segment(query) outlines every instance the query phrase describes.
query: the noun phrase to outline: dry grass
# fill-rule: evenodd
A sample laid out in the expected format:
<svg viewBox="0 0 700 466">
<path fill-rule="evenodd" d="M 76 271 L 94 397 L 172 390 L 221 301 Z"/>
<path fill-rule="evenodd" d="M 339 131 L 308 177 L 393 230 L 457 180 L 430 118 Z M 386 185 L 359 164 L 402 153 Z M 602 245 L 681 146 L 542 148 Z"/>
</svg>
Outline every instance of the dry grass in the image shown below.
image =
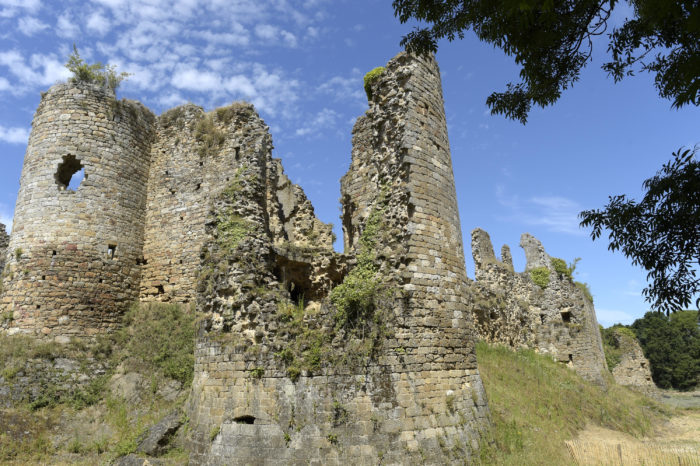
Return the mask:
<svg viewBox="0 0 700 466">
<path fill-rule="evenodd" d="M 567 441 L 566 446 L 577 465 L 586 466 L 651 465 L 700 466 L 700 452 L 692 447 L 682 446 L 673 446 L 663 443 L 649 443 L 641 444 L 632 442 L 612 443 L 607 443 L 584 441 Z"/>
<path fill-rule="evenodd" d="M 486 435 L 480 454 L 481 464 L 544 465 L 557 465 L 574 464 L 565 442 L 576 438 L 578 433 L 590 425 L 600 426 L 639 438 L 651 435 L 667 418 L 671 411 L 646 397 L 623 387 L 612 385 L 607 391 L 584 380 L 567 367 L 533 351 L 513 351 L 505 347 L 478 343 L 477 358 L 491 413 L 492 427 Z"/>
</svg>

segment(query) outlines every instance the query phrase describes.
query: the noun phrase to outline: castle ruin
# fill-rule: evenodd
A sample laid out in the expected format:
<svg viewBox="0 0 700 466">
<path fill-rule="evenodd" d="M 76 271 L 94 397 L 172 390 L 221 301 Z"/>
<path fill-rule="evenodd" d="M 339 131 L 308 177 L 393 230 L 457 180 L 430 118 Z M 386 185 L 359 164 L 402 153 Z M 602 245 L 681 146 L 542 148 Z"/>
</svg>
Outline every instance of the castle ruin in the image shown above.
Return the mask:
<svg viewBox="0 0 700 466">
<path fill-rule="evenodd" d="M 331 226 L 318 220 L 304 192 L 284 175 L 280 161 L 271 157 L 272 140 L 267 127 L 250 104 L 238 103 L 208 113 L 189 103 L 156 117 L 138 102 L 116 100 L 111 92 L 86 83 L 56 85 L 44 94 L 36 113 L 24 163 L 11 237 L 6 249 L 0 310 L 13 316 L 2 324 L 6 333 L 25 333 L 61 341 L 113 331 L 127 307 L 137 300 L 194 304 L 201 317 L 195 353 L 195 375 L 188 405 L 192 464 L 305 463 L 337 464 L 348 459 L 363 464 L 444 463 L 471 456 L 488 421 L 487 403 L 476 363 L 475 344 L 478 338 L 548 352 L 589 378 L 601 382 L 605 364 L 593 307 L 571 283 L 557 275 L 538 240 L 523 236 L 529 267 L 548 267 L 551 283 L 542 290 L 526 274 L 514 274 L 508 249 L 496 260 L 487 233 L 477 230 L 472 234 L 476 281 L 467 278 L 439 71 L 435 60 L 400 53 L 372 85 L 369 109 L 354 125 L 351 166 L 340 182 L 345 253 L 334 252 Z M 71 180 L 80 170 L 85 174 L 79 188 L 71 189 Z"/>
</svg>

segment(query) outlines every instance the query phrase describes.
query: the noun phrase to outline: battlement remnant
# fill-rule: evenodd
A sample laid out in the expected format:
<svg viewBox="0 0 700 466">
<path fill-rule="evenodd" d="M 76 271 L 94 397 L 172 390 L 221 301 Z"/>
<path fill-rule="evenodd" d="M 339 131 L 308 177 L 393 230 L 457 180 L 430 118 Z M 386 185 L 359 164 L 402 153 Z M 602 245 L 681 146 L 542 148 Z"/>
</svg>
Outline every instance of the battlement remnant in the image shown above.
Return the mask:
<svg viewBox="0 0 700 466">
<path fill-rule="evenodd" d="M 527 263 L 524 273 L 514 273 L 509 247 L 503 247 L 500 261 L 496 259 L 488 232 L 476 228 L 472 233 L 472 250 L 474 259 L 476 280 L 471 288 L 474 321 L 480 337 L 487 341 L 505 344 L 515 348 L 526 347 L 551 355 L 559 361 L 568 364 L 584 377 L 600 384 L 605 384 L 604 374 L 607 370 L 600 334 L 593 305 L 573 282 L 571 278 L 556 271 L 551 258 L 546 252 L 540 241 L 528 233 L 522 234 L 520 244 L 525 252 Z M 547 271 L 546 287 L 534 282 L 531 272 L 543 268 Z"/>
</svg>

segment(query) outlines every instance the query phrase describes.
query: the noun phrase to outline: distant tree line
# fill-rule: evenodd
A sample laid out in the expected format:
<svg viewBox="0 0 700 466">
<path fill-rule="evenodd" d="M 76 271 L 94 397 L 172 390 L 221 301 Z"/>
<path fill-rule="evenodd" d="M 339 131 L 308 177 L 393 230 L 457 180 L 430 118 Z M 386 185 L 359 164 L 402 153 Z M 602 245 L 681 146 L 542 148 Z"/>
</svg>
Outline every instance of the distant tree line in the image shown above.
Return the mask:
<svg viewBox="0 0 700 466">
<path fill-rule="evenodd" d="M 623 329 L 630 329 L 637 338 L 644 353 L 649 362 L 653 380 L 658 387 L 666 389 L 672 388 L 680 390 L 692 390 L 700 385 L 700 322 L 698 318 L 698 311 L 679 311 L 668 316 L 661 312 L 647 312 L 643 318 L 636 320 L 631 326 L 625 326 L 618 324 L 608 329 L 603 329 L 602 334 L 607 357 L 610 365 L 610 356 L 609 337 L 613 331 Z M 613 349 L 612 358 L 615 358 Z"/>
</svg>

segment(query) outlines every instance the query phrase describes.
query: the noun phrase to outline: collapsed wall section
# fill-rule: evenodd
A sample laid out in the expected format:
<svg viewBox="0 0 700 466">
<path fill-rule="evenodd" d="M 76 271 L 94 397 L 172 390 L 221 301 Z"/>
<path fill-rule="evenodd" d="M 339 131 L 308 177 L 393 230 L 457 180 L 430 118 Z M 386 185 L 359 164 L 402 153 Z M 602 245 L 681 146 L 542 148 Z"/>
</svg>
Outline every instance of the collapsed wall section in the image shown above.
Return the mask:
<svg viewBox="0 0 700 466">
<path fill-rule="evenodd" d="M 113 92 L 91 84 L 58 84 L 43 95 L 35 116 L 22 171 L 3 283 L 2 309 L 13 316 L 11 330 L 60 337 L 91 335 L 114 327 L 125 308 L 137 298 L 145 217 L 146 193 L 154 119 L 153 115 L 139 103 L 115 99 Z M 76 181 L 81 175 L 83 181 L 77 186 Z"/>
<path fill-rule="evenodd" d="M 521 236 L 520 246 L 524 249 L 527 261 L 524 273 L 514 273 L 509 247 L 504 246 L 501 260 L 496 259 L 489 234 L 479 228 L 472 231 L 472 246 L 476 280 L 470 290 L 474 322 L 481 338 L 490 342 L 501 343 L 515 348 L 526 347 L 551 355 L 557 360 L 570 365 L 585 378 L 604 385 L 607 369 L 593 303 L 561 268 L 558 272 L 552 259 L 546 252 L 540 241 L 526 233 Z"/>
</svg>

